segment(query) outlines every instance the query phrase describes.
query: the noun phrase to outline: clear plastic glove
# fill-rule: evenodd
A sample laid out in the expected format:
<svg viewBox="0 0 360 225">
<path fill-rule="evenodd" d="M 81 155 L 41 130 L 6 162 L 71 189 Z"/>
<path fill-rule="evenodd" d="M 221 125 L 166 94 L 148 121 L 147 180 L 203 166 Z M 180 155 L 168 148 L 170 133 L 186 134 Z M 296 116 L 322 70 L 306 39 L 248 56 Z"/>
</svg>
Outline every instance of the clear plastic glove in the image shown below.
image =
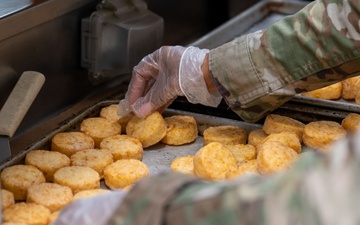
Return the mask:
<svg viewBox="0 0 360 225">
<path fill-rule="evenodd" d="M 61 212 L 56 220 L 50 225 L 106 225 L 108 221 L 114 213 L 117 208 L 122 202 L 127 192 L 118 190 L 120 191 L 111 191 L 110 193 L 102 194 L 97 196 L 75 200 L 61 210 Z"/>
<path fill-rule="evenodd" d="M 209 106 L 216 107 L 220 102 L 222 98 L 218 92 L 209 92 L 207 88 L 201 68 L 205 57 L 209 50 L 195 47 L 169 46 L 164 46 L 145 57 L 142 60 L 138 65 L 134 67 L 131 81 L 124 100 L 120 101 L 118 114 L 123 116 L 133 111 L 139 117 L 143 118 L 155 111 L 162 111 L 178 96 L 186 96 L 189 102 L 194 103 L 198 103 Z"/>
</svg>

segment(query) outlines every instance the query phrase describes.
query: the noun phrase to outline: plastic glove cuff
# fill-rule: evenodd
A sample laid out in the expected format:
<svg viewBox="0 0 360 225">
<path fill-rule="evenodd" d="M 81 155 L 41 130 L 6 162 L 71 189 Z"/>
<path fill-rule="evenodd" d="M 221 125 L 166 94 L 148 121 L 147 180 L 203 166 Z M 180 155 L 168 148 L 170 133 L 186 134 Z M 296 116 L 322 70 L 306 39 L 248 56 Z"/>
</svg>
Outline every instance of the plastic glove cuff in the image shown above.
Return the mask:
<svg viewBox="0 0 360 225">
<path fill-rule="evenodd" d="M 201 68 L 203 62 L 206 55 L 209 51 L 208 49 L 200 49 L 196 47 L 191 46 L 186 49 L 183 54 L 180 62 L 179 69 L 179 84 L 181 89 L 188 101 L 195 104 L 198 103 L 209 106 L 215 107 L 219 105 L 221 101 L 222 97 L 219 92 L 209 92 L 207 88 Z"/>
</svg>

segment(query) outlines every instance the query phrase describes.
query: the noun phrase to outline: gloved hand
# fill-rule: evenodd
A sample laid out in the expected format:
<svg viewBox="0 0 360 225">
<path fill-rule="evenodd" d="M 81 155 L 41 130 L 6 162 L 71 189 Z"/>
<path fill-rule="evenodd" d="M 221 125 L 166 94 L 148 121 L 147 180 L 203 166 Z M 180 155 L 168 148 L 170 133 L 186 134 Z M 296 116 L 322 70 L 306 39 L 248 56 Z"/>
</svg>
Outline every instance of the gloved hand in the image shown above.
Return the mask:
<svg viewBox="0 0 360 225">
<path fill-rule="evenodd" d="M 50 224 L 55 225 L 106 225 L 108 221 L 114 214 L 117 208 L 122 204 L 123 200 L 127 193 L 126 191 L 117 190 L 113 190 L 113 191 L 99 195 L 87 198 L 78 199 L 73 201 L 61 210 L 59 215 L 56 220 Z"/>
<path fill-rule="evenodd" d="M 199 103 L 205 105 L 216 107 L 220 102 L 222 97 L 217 91 L 213 92 L 208 91 L 201 68 L 205 57 L 209 50 L 195 47 L 169 46 L 164 46 L 145 57 L 142 60 L 138 65 L 134 67 L 132 77 L 124 100 L 120 101 L 118 114 L 123 116 L 131 112 L 142 118 L 157 110 L 159 111 L 163 110 L 178 96 L 186 96 L 189 102 L 194 103 Z"/>
</svg>

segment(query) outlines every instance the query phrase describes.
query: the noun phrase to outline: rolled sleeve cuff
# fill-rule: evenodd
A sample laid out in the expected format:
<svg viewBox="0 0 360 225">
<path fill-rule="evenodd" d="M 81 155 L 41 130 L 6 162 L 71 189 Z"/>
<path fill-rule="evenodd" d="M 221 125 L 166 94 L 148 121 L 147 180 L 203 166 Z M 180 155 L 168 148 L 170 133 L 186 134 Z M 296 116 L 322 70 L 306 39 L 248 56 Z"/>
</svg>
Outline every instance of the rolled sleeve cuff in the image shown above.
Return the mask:
<svg viewBox="0 0 360 225">
<path fill-rule="evenodd" d="M 250 40 L 254 46 L 254 41 L 258 40 L 260 36 L 256 34 L 249 34 L 238 38 L 217 48 L 210 51 L 209 56 L 209 61 L 210 71 L 216 86 L 222 96 L 231 109 L 236 113 L 244 120 L 248 122 L 255 122 L 259 120 L 267 114 L 286 102 L 292 98 L 295 93 L 291 86 L 284 87 L 284 81 L 280 80 L 282 76 L 275 76 L 276 69 L 274 74 L 270 72 L 272 68 L 265 73 L 258 70 L 262 68 L 259 68 L 254 64 L 254 60 L 250 51 L 249 44 Z"/>
<path fill-rule="evenodd" d="M 261 96 L 265 95 L 268 91 L 254 65 L 247 42 L 248 35 L 245 35 L 238 38 L 215 49 L 210 51 L 209 58 L 210 69 L 218 89 L 230 107 L 240 105 L 244 105 Z"/>
</svg>

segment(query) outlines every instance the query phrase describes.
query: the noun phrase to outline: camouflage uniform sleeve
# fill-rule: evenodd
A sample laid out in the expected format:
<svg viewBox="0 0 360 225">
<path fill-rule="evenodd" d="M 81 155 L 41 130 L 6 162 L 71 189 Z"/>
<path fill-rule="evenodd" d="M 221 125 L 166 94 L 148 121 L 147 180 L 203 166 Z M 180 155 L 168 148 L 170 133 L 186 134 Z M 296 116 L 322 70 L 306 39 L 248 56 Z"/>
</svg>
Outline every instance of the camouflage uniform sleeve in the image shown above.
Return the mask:
<svg viewBox="0 0 360 225">
<path fill-rule="evenodd" d="M 295 14 L 284 18 L 266 29 L 245 35 L 210 51 L 209 56 L 210 69 L 215 83 L 218 89 L 231 109 L 247 122 L 254 122 L 292 98 L 297 93 L 308 91 L 328 85 L 354 75 L 358 75 L 360 70 L 360 33 L 359 26 L 360 6 L 357 0 L 325 0 L 312 2 Z"/>
</svg>

